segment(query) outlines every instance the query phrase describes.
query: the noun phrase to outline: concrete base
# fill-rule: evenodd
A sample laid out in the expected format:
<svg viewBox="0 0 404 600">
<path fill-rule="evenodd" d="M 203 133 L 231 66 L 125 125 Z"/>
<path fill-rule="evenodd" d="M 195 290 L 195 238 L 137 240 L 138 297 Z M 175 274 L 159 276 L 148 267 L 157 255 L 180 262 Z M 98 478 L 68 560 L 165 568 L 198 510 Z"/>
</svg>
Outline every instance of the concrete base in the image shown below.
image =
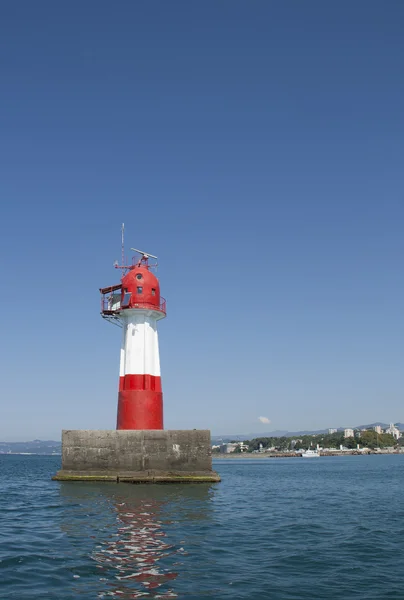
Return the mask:
<svg viewBox="0 0 404 600">
<path fill-rule="evenodd" d="M 62 435 L 62 468 L 52 479 L 62 481 L 95 481 L 145 483 L 191 483 L 218 482 L 221 478 L 212 469 L 210 433 L 208 430 L 156 430 L 149 431 L 127 430 L 63 430 Z"/>
</svg>

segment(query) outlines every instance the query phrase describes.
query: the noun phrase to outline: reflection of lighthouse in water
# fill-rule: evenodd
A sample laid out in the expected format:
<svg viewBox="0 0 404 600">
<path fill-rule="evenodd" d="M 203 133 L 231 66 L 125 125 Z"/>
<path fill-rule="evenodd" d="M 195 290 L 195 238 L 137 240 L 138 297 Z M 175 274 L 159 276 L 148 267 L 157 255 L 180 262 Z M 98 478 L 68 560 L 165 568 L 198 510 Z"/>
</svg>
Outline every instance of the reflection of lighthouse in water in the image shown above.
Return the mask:
<svg viewBox="0 0 404 600">
<path fill-rule="evenodd" d="M 72 573 L 72 582 L 66 588 L 64 597 L 78 599 L 92 591 L 91 598 L 132 600 L 140 598 L 157 599 L 172 599 L 187 597 L 186 591 L 194 588 L 194 574 L 202 570 L 208 580 L 212 560 L 209 541 L 202 535 L 213 527 L 213 501 L 216 491 L 215 487 L 202 485 L 171 486 L 112 485 L 105 483 L 88 485 L 61 483 L 60 495 L 64 508 L 61 521 L 62 542 L 68 548 L 71 559 L 68 567 Z M 196 550 L 201 547 L 205 547 L 204 554 L 196 556 Z"/>
<path fill-rule="evenodd" d="M 97 547 L 92 556 L 99 566 L 101 576 L 102 570 L 109 572 L 99 579 L 106 581 L 107 590 L 99 593 L 97 597 L 113 597 L 125 599 L 146 598 L 159 598 L 163 599 L 176 598 L 177 594 L 171 589 L 160 589 L 163 585 L 175 579 L 179 574 L 161 566 L 158 562 L 172 554 L 184 554 L 183 548 L 177 549 L 166 542 L 166 534 L 162 528 L 162 521 L 158 518 L 159 503 L 152 499 L 145 499 L 135 506 L 123 502 L 115 504 L 119 522 L 115 539 L 110 540 L 104 545 Z M 114 577 L 115 584 L 112 579 L 110 569 L 115 571 Z"/>
</svg>

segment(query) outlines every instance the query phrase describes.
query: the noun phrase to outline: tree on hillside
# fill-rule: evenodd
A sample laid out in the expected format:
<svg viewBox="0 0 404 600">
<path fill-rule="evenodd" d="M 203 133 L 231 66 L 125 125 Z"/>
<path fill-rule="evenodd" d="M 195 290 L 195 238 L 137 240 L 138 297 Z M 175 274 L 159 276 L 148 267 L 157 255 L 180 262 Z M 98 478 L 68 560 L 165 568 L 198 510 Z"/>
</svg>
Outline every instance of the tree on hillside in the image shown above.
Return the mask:
<svg viewBox="0 0 404 600">
<path fill-rule="evenodd" d="M 344 446 L 349 449 L 356 449 L 359 442 L 359 440 L 354 438 L 355 437 L 347 437 L 349 438 L 344 438 L 343 443 Z"/>
<path fill-rule="evenodd" d="M 372 430 L 369 430 L 361 432 L 360 443 L 363 446 L 373 449 L 378 448 L 376 447 L 383 448 L 388 447 L 395 446 L 397 442 L 394 437 L 390 434 L 379 434 Z"/>
<path fill-rule="evenodd" d="M 377 434 L 374 430 L 360 431 L 360 437 L 344 438 L 343 432 L 339 432 L 332 434 L 304 435 L 300 438 L 284 437 L 261 437 L 245 442 L 249 447 L 249 452 L 260 449 L 260 443 L 264 449 L 275 447 L 278 451 L 293 450 L 298 451 L 316 447 L 318 443 L 323 448 L 338 448 L 342 445 L 350 449 L 355 449 L 358 443 L 363 447 L 368 447 L 372 449 L 379 447 L 383 448 L 397 445 L 397 442 L 393 436 L 389 434 Z M 398 442 L 404 446 L 404 437 Z"/>
</svg>

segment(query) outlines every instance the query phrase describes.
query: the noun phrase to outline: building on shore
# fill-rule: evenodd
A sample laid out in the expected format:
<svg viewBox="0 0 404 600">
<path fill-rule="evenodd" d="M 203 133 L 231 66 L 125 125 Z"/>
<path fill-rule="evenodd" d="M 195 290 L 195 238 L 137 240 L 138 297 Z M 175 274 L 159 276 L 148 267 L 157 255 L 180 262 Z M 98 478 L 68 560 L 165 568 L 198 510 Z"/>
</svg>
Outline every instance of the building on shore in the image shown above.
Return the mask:
<svg viewBox="0 0 404 600">
<path fill-rule="evenodd" d="M 373 427 L 373 430 L 378 434 L 382 434 L 383 432 L 382 427 L 379 425 L 377 425 Z"/>
<path fill-rule="evenodd" d="M 338 432 L 339 431 L 335 428 L 329 428 L 328 430 L 328 434 L 330 434 L 330 435 Z"/>
<path fill-rule="evenodd" d="M 388 434 L 392 435 L 394 438 L 398 440 L 401 436 L 401 432 L 400 431 L 394 424 L 390 423 L 389 427 L 385 430 L 385 433 Z"/>
<path fill-rule="evenodd" d="M 344 430 L 344 438 L 347 438 L 354 437 L 354 430 L 351 428 L 347 428 L 345 429 Z"/>
<path fill-rule="evenodd" d="M 220 453 L 222 453 L 227 454 L 232 453 L 239 449 L 240 449 L 240 452 L 245 452 L 248 450 L 249 446 L 245 444 L 243 443 L 245 442 L 232 442 L 230 443 L 226 443 L 222 444 L 219 446 L 212 446 L 212 449 L 215 448 L 219 447 Z"/>
<path fill-rule="evenodd" d="M 224 454 L 228 454 L 234 452 L 237 446 L 237 444 L 233 443 L 225 443 L 220 445 L 220 453 Z"/>
</svg>

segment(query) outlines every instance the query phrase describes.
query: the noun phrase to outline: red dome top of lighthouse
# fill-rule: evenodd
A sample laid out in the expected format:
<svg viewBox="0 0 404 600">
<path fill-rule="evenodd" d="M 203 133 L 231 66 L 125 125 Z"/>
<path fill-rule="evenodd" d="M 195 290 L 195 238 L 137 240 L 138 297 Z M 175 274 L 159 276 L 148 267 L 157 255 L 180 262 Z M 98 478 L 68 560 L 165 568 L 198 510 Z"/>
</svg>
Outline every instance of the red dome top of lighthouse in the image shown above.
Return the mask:
<svg viewBox="0 0 404 600">
<path fill-rule="evenodd" d="M 160 287 L 158 279 L 149 269 L 148 265 L 141 262 L 131 267 L 129 272 L 122 278 L 122 291 L 121 308 L 146 308 L 153 309 L 165 312 L 165 310 L 162 306 L 160 294 Z"/>
</svg>

